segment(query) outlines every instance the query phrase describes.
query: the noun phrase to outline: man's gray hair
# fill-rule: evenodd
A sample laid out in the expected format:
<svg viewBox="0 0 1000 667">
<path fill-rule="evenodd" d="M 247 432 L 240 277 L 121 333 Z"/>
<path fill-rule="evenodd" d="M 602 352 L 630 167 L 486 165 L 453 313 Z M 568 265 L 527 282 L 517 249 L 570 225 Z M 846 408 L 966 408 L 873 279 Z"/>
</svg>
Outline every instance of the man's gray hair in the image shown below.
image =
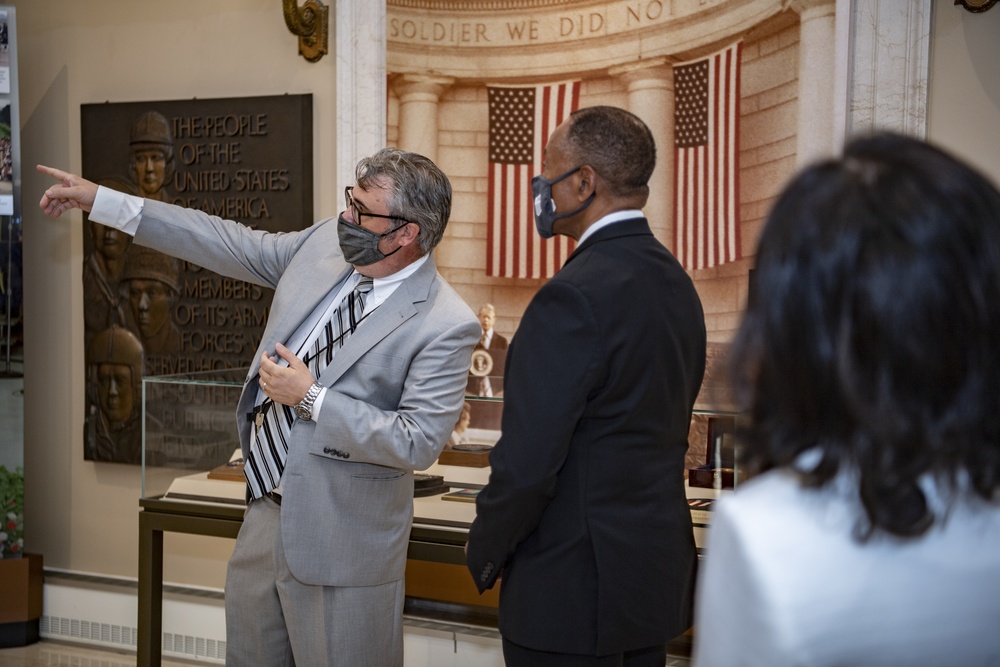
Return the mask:
<svg viewBox="0 0 1000 667">
<path fill-rule="evenodd" d="M 421 155 L 391 147 L 382 149 L 373 155 L 359 161 L 356 170 L 356 184 L 364 189 L 387 185 L 389 194 L 387 201 L 391 215 L 418 225 L 421 231 L 418 237 L 418 246 L 422 255 L 428 254 L 442 239 L 451 211 L 452 191 L 449 179 L 433 161 Z M 388 183 L 380 183 L 383 179 Z"/>
</svg>

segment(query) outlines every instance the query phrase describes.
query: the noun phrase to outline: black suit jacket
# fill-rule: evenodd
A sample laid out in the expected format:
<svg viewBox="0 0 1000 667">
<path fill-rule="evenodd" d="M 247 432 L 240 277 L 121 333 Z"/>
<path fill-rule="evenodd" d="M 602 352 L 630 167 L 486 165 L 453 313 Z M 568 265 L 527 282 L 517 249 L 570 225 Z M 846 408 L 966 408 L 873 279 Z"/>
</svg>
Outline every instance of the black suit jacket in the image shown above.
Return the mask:
<svg viewBox="0 0 1000 667">
<path fill-rule="evenodd" d="M 494 331 L 490 341 L 490 350 L 504 350 L 508 349 L 508 340 L 503 336 Z M 477 348 L 482 348 L 481 343 L 477 343 Z"/>
<path fill-rule="evenodd" d="M 601 655 L 664 643 L 689 627 L 696 557 L 690 514 L 684 495 L 684 462 L 691 411 L 704 374 L 706 337 L 702 306 L 691 281 L 672 254 L 653 236 L 645 218 L 620 221 L 600 230 L 579 246 L 556 276 L 540 289 L 527 308 L 508 351 L 501 438 L 492 451 L 489 483 L 477 498 L 477 517 L 470 531 L 467 564 L 481 592 L 493 585 L 502 572 L 499 629 L 506 639 L 535 650 Z"/>
<path fill-rule="evenodd" d="M 504 387 L 504 370 L 508 345 L 508 339 L 494 331 L 489 348 L 485 348 L 480 340 L 475 346 L 474 350 L 484 350 L 489 354 L 493 364 L 487 380 L 470 372 L 467 384 L 466 395 L 471 396 L 480 396 L 484 381 L 488 382 L 492 397 L 502 395 Z M 480 424 L 491 428 L 498 427 L 484 422 Z"/>
</svg>

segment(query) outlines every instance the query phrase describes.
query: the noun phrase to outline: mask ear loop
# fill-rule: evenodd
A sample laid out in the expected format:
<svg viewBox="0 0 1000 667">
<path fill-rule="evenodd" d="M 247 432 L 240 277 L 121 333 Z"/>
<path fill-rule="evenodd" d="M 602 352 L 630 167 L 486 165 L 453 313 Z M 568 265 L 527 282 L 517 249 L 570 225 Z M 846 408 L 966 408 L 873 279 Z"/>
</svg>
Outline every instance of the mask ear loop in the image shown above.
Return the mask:
<svg viewBox="0 0 1000 667">
<path fill-rule="evenodd" d="M 578 208 L 572 211 L 559 214 L 553 217 L 553 222 L 560 219 L 576 215 L 590 206 L 596 196 L 596 189 Z"/>
<path fill-rule="evenodd" d="M 594 190 L 591 194 L 578 208 L 570 212 L 555 215 L 553 221 L 578 214 L 587 208 L 593 201 L 596 196 L 596 185 Z M 550 183 L 550 187 L 557 182 L 565 179 L 577 172 L 582 170 L 587 165 L 583 164 L 578 167 L 565 173 Z M 587 183 L 586 177 L 582 177 L 578 190 L 582 193 L 584 187 Z M 553 206 L 554 208 L 554 201 L 552 201 Z"/>
</svg>

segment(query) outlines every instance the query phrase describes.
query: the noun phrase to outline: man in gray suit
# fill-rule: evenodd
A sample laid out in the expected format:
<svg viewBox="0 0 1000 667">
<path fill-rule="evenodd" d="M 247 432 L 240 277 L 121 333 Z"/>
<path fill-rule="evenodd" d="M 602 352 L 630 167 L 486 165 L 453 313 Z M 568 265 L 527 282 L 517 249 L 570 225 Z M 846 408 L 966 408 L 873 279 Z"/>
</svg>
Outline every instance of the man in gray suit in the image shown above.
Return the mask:
<svg viewBox="0 0 1000 667">
<path fill-rule="evenodd" d="M 234 278 L 275 288 L 269 319 L 246 380 L 237 415 L 248 480 L 248 507 L 226 577 L 227 663 L 233 665 L 402 665 L 403 574 L 412 515 L 413 471 L 429 467 L 445 444 L 461 411 L 471 353 L 482 332 L 475 315 L 436 271 L 431 251 L 441 239 L 450 213 L 451 187 L 446 176 L 426 157 L 386 148 L 359 163 L 345 213 L 298 232 L 271 234 L 196 211 L 119 193 L 58 170 L 41 166 L 37 169 L 61 181 L 42 196 L 39 206 L 53 218 L 74 207 L 90 212 L 90 218 L 134 234 L 134 241 Z"/>
</svg>

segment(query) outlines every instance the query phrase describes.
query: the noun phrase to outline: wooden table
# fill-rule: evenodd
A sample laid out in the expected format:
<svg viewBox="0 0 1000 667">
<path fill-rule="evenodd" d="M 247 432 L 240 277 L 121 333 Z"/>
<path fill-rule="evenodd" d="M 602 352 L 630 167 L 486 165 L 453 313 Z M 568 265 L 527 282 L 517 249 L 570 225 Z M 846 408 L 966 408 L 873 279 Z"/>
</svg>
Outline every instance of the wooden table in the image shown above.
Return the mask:
<svg viewBox="0 0 1000 667">
<path fill-rule="evenodd" d="M 140 499 L 139 526 L 139 558 L 137 667 L 157 667 L 161 664 L 162 644 L 163 555 L 163 532 L 172 532 L 221 537 L 236 538 L 242 523 L 245 507 L 152 498 Z"/>
<path fill-rule="evenodd" d="M 139 525 L 139 561 L 137 667 L 157 667 L 161 664 L 162 650 L 163 553 L 163 532 L 183 533 L 236 539 L 242 523 L 245 506 L 237 504 L 231 505 L 155 497 L 140 500 Z M 471 579 L 464 570 L 465 566 L 464 546 L 468 535 L 468 528 L 474 513 L 474 506 L 461 503 L 445 503 L 442 508 L 436 499 L 415 499 L 415 514 L 407 556 L 408 560 L 433 564 L 462 571 L 460 579 L 473 589 Z M 429 518 L 421 518 L 421 514 L 434 515 Z"/>
</svg>

